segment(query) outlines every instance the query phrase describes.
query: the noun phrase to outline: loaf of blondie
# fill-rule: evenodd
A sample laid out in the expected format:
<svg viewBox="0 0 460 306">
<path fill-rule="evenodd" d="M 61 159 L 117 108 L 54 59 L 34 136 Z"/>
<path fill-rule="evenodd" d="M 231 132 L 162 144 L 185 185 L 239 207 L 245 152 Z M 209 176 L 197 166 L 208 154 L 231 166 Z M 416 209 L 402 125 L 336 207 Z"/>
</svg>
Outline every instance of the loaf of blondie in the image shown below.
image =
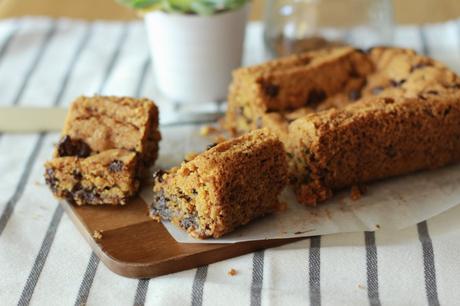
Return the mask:
<svg viewBox="0 0 460 306">
<path fill-rule="evenodd" d="M 291 179 L 294 184 L 299 202 L 312 206 L 329 198 L 335 190 L 388 177 L 405 174 L 419 170 L 437 168 L 460 160 L 460 78 L 439 62 L 406 49 L 379 47 L 364 52 L 348 48 L 325 51 L 331 66 L 335 66 L 338 70 L 320 69 L 316 71 L 321 81 L 314 83 L 315 91 L 326 91 L 322 88 L 330 88 L 329 82 L 335 83 L 336 76 L 345 78 L 344 84 L 360 80 L 357 87 L 344 86 L 328 93 L 314 107 L 289 104 L 291 109 L 274 108 L 268 111 L 260 107 L 261 101 L 269 106 L 269 99 L 261 94 L 254 82 L 244 86 L 238 81 L 240 72 L 236 72 L 229 99 L 229 109 L 227 113 L 227 126 L 238 131 L 252 130 L 255 126 L 243 123 L 255 120 L 253 112 L 237 118 L 235 109 L 243 100 L 262 115 L 261 126 L 265 126 L 278 133 L 287 147 Z M 266 71 L 263 79 L 269 79 L 275 75 L 289 75 L 284 84 L 301 84 L 302 78 L 290 73 L 292 68 L 286 68 L 277 61 L 253 69 Z M 358 73 L 350 73 L 342 61 L 349 61 L 349 67 L 357 67 Z M 300 57 L 325 57 L 320 53 L 307 53 Z M 245 100 L 249 94 L 258 95 L 252 100 Z M 244 68 L 245 74 L 254 74 L 250 68 Z M 353 59 L 339 54 L 355 54 Z M 294 61 L 294 56 L 280 61 Z M 309 63 L 302 68 L 307 72 Z M 300 87 L 293 91 L 300 90 L 301 85 L 291 85 Z"/>
<path fill-rule="evenodd" d="M 87 157 L 69 156 L 56 158 L 50 161 L 45 164 L 45 180 L 55 195 L 60 198 L 65 199 L 71 203 L 79 205 L 88 204 L 92 205 L 103 204 L 126 204 L 128 199 L 134 195 L 139 189 L 139 178 L 137 172 L 138 162 L 137 153 L 121 149 L 112 149 Z"/>
<path fill-rule="evenodd" d="M 212 237 L 217 238 L 254 219 L 273 212 L 279 208 L 278 196 L 287 183 L 288 174 L 286 155 L 283 145 L 275 136 L 266 129 L 254 131 L 246 135 L 220 143 L 181 165 L 166 172 L 159 171 L 155 176 L 154 189 L 154 200 L 149 207 L 151 216 L 155 219 L 169 220 L 177 226 L 185 230 L 192 236 L 198 238 Z"/>
<path fill-rule="evenodd" d="M 141 178 L 148 173 L 147 169 L 153 164 L 156 159 L 158 151 L 158 143 L 161 138 L 158 128 L 158 109 L 151 100 L 108 96 L 96 96 L 94 97 L 79 97 L 70 107 L 60 141 L 56 146 L 53 159 L 45 164 L 46 171 L 45 180 L 55 195 L 78 205 L 87 204 L 123 204 L 138 191 Z"/>
</svg>

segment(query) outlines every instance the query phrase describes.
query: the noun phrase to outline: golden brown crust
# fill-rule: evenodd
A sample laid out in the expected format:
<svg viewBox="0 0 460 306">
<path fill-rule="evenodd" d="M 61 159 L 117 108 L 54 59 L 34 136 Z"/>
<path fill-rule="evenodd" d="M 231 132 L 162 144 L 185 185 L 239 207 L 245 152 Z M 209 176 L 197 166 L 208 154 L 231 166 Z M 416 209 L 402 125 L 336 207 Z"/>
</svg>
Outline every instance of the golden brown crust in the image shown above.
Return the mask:
<svg viewBox="0 0 460 306">
<path fill-rule="evenodd" d="M 154 217 L 160 215 L 165 219 L 171 220 L 176 225 L 188 231 L 192 236 L 200 238 L 213 237 L 217 238 L 258 217 L 275 211 L 279 204 L 277 197 L 287 183 L 287 163 L 283 144 L 272 134 L 265 130 L 258 130 L 249 134 L 218 144 L 177 168 L 172 169 L 165 173 L 157 175 L 154 186 L 155 200 L 151 207 L 151 212 Z"/>
</svg>

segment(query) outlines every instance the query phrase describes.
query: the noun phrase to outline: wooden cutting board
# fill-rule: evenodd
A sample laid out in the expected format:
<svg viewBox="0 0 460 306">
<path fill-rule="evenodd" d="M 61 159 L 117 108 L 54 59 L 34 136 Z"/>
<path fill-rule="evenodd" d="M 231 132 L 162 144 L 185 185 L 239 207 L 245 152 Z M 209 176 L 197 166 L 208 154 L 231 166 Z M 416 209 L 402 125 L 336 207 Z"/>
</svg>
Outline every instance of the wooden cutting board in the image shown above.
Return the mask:
<svg viewBox="0 0 460 306">
<path fill-rule="evenodd" d="M 156 222 L 149 218 L 147 208 L 142 198 L 137 198 L 125 206 L 102 207 L 94 206 L 75 206 L 62 201 L 61 204 L 100 260 L 112 271 L 123 276 L 133 278 L 149 278 L 189 269 L 245 254 L 257 250 L 277 246 L 296 241 L 302 238 L 254 241 L 231 244 L 188 244 L 176 242 L 161 223 Z M 96 240 L 93 236 L 94 231 L 102 231 L 102 238 Z"/>
</svg>

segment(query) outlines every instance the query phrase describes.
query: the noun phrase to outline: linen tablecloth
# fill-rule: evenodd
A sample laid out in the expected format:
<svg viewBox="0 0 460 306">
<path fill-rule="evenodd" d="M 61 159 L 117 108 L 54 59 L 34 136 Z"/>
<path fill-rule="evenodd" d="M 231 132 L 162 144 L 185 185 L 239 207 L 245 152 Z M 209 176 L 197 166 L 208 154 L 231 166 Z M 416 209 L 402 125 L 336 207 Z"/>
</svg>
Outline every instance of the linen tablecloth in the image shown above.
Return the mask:
<svg viewBox="0 0 460 306">
<path fill-rule="evenodd" d="M 455 305 L 460 303 L 460 207 L 456 207 L 432 219 L 402 231 L 353 233 L 317 237 L 219 262 L 211 265 L 147 280 L 133 280 L 116 275 L 102 265 L 44 184 L 42 163 L 50 157 L 53 145 L 58 139 L 58 133 L 4 134 L 0 137 L 0 305 L 78 305 L 82 304 L 97 305 L 274 305 L 439 305 Z M 0 22 L 0 106 L 66 106 L 78 95 L 94 93 L 153 97 L 159 101 L 163 133 L 183 133 L 184 139 L 199 128 L 199 124 L 183 122 L 174 113 L 175 105 L 157 97 L 143 26 L 142 22 L 85 22 L 39 18 L 23 18 Z M 453 21 L 443 24 L 397 27 L 394 44 L 417 49 L 442 61 L 460 72 L 460 22 Z M 255 63 L 264 58 L 260 24 L 253 24 L 248 28 L 245 63 Z M 234 277 L 226 273 L 232 268 L 238 272 Z M 215 111 L 222 111 L 222 105 L 215 105 Z"/>
</svg>

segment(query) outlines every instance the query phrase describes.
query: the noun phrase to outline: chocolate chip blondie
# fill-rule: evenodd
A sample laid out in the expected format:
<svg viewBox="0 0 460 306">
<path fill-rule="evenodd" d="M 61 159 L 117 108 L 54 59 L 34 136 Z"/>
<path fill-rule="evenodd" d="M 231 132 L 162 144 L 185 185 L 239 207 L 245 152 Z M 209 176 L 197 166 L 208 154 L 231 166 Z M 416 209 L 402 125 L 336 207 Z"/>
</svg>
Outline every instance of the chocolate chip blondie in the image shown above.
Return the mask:
<svg viewBox="0 0 460 306">
<path fill-rule="evenodd" d="M 314 83 L 314 97 L 320 97 L 314 106 L 309 102 L 294 104 L 290 102 L 279 103 L 273 108 L 278 92 L 272 99 L 264 95 L 256 78 L 242 86 L 240 74 L 254 74 L 249 67 L 243 72 L 236 72 L 229 99 L 229 109 L 227 113 L 227 127 L 242 131 L 253 129 L 255 124 L 244 124 L 256 120 L 254 112 L 245 112 L 246 108 L 257 109 L 261 117 L 262 126 L 266 126 L 280 134 L 287 147 L 292 181 L 296 189 L 299 202 L 309 205 L 314 205 L 329 198 L 335 190 L 384 178 L 408 173 L 419 170 L 437 168 L 460 160 L 460 78 L 439 62 L 406 49 L 380 47 L 365 52 L 348 48 L 324 51 L 327 56 L 316 53 L 303 54 L 300 58 L 319 56 L 325 58 L 338 70 L 324 69 L 315 70 L 320 81 Z M 291 72 L 292 68 L 284 63 L 295 61 L 295 56 L 251 69 L 264 71 L 262 80 L 275 79 L 272 75 L 289 75 L 283 86 L 291 79 L 291 86 L 298 86 L 292 92 L 297 93 L 303 85 L 304 78 Z M 338 86 L 331 90 L 330 83 L 336 84 L 336 78 L 343 80 L 344 87 Z M 301 68 L 307 72 L 311 60 Z M 276 118 L 277 124 L 272 124 L 267 117 Z M 250 100 L 246 99 L 250 94 L 259 96 Z M 261 103 L 272 107 L 260 107 Z M 243 111 L 237 112 L 243 103 Z M 272 81 L 271 85 L 280 86 Z M 274 93 L 280 90 L 269 90 Z M 348 67 L 343 61 L 349 62 Z M 284 96 L 279 99 L 289 99 Z"/>
<path fill-rule="evenodd" d="M 145 99 L 136 99 L 125 97 L 96 96 L 94 97 L 79 97 L 70 107 L 62 133 L 62 137 L 54 152 L 54 159 L 45 164 L 45 180 L 55 195 L 77 205 L 88 204 L 123 204 L 138 191 L 141 179 L 156 159 L 158 150 L 158 143 L 161 138 L 158 128 L 158 109 L 152 101 Z"/>
<path fill-rule="evenodd" d="M 154 192 L 154 201 L 149 205 L 151 216 L 155 219 L 169 220 L 177 226 L 185 230 L 193 237 L 202 238 L 212 237 L 217 238 L 254 219 L 273 212 L 279 208 L 278 196 L 287 183 L 287 164 L 286 155 L 283 145 L 275 136 L 266 129 L 254 131 L 243 136 L 220 143 L 181 165 L 166 172 L 160 171 L 155 175 Z"/>
<path fill-rule="evenodd" d="M 71 156 L 59 157 L 50 161 L 45 164 L 45 181 L 57 197 L 65 199 L 71 203 L 79 205 L 88 204 L 94 205 L 103 204 L 118 204 L 122 205 L 126 204 L 128 199 L 134 195 L 138 190 L 140 182 L 138 175 L 139 160 L 137 156 L 137 153 L 121 149 L 112 149 L 87 157 Z"/>
</svg>

